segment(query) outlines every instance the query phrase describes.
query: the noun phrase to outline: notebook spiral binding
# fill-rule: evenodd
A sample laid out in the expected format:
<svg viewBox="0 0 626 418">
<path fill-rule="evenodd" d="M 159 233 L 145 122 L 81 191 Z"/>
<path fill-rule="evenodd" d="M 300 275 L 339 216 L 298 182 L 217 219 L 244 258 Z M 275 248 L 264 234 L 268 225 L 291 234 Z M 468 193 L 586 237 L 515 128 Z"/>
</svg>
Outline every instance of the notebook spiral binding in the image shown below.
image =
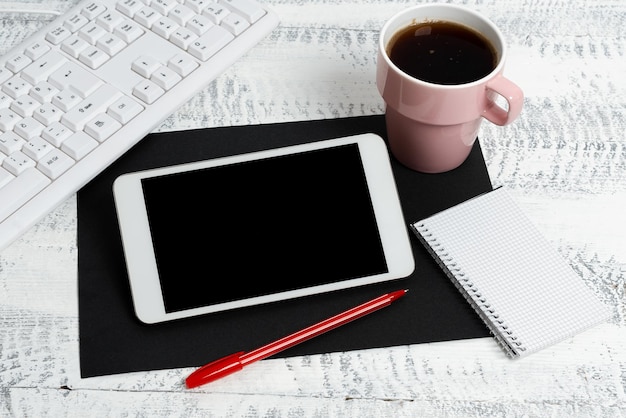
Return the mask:
<svg viewBox="0 0 626 418">
<path fill-rule="evenodd" d="M 504 350 L 509 357 L 517 357 L 526 350 L 523 344 L 517 337 L 482 294 L 458 264 L 450 255 L 443 246 L 422 222 L 411 226 L 418 232 L 418 237 L 430 254 L 444 271 L 447 276 L 485 323 L 496 341 Z"/>
</svg>

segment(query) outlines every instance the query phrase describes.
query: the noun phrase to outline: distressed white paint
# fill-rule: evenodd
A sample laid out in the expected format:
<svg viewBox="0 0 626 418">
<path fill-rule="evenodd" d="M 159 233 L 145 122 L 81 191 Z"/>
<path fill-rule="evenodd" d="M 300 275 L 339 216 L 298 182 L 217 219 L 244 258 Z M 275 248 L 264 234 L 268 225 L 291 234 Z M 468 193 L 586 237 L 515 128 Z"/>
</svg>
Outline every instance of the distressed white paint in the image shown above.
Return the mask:
<svg viewBox="0 0 626 418">
<path fill-rule="evenodd" d="M 621 0 L 454 0 L 486 14 L 501 27 L 511 47 L 507 75 L 526 90 L 525 108 L 519 120 L 505 129 L 483 124 L 481 142 L 493 184 L 507 185 L 538 226 L 584 280 L 614 312 L 609 322 L 520 361 L 509 361 L 490 338 L 261 361 L 238 374 L 190 392 L 180 385 L 190 368 L 80 379 L 78 355 L 76 200 L 73 196 L 0 255 L 0 416 L 223 416 L 236 417 L 345 416 L 374 417 L 575 416 L 618 417 L 626 415 L 626 181 L 626 4 Z M 330 1 L 279 0 L 271 3 L 282 19 L 279 28 L 161 125 L 159 131 L 380 114 L 385 110 L 374 84 L 376 39 L 386 18 L 415 2 L 374 0 Z M 47 13 L 6 12 L 10 10 L 64 11 L 77 0 L 25 0 L 0 3 L 0 54 L 52 19 Z"/>
</svg>

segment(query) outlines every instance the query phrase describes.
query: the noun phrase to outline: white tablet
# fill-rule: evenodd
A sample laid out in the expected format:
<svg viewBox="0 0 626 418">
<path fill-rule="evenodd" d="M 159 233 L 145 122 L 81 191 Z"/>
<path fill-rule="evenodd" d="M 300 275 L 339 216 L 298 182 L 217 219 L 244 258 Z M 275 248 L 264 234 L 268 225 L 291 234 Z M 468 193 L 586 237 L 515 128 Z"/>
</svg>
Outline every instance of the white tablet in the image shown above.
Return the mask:
<svg viewBox="0 0 626 418">
<path fill-rule="evenodd" d="M 134 307 L 137 317 L 145 323 L 153 323 L 310 295 L 406 277 L 414 270 L 414 261 L 385 142 L 376 134 L 364 134 L 126 174 L 118 177 L 114 183 L 114 196 Z"/>
</svg>

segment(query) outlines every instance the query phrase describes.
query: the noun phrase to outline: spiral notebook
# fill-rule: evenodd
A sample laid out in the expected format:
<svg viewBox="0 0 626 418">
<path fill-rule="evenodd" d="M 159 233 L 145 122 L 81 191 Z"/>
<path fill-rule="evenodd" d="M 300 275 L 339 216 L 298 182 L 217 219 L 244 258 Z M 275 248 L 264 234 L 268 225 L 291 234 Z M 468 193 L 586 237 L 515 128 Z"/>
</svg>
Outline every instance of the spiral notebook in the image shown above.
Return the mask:
<svg viewBox="0 0 626 418">
<path fill-rule="evenodd" d="M 522 357 L 559 342 L 607 320 L 609 313 L 607 309 L 538 230 L 504 188 L 500 187 L 424 219 L 411 224 L 411 228 L 460 291 L 486 324 L 497 341 L 511 358 Z"/>
</svg>

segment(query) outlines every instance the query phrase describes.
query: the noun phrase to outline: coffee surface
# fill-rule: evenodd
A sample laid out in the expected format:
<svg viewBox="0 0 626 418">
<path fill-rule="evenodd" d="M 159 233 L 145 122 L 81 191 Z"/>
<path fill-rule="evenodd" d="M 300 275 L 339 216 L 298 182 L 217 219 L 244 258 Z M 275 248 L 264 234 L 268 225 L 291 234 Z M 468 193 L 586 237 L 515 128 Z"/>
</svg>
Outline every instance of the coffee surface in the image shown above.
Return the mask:
<svg viewBox="0 0 626 418">
<path fill-rule="evenodd" d="M 413 77 L 431 83 L 447 85 L 465 84 L 481 79 L 495 69 L 498 57 L 493 46 L 483 35 L 465 26 L 456 23 L 443 21 L 424 22 L 406 27 L 394 35 L 389 44 L 387 52 L 392 62 L 404 72 Z"/>
</svg>

